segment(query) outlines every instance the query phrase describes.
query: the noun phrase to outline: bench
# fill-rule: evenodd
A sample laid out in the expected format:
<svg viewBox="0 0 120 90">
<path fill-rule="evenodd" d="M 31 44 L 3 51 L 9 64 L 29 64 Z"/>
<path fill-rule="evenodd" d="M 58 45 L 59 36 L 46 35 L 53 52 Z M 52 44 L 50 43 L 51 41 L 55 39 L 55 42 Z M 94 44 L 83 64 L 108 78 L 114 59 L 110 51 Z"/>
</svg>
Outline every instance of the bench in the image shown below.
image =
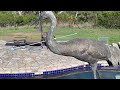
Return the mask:
<svg viewBox="0 0 120 90">
<path fill-rule="evenodd" d="M 26 38 L 28 37 L 24 36 L 19 36 L 15 37 L 15 39 L 13 41 L 15 46 L 19 46 L 27 44 L 26 43 Z"/>
</svg>

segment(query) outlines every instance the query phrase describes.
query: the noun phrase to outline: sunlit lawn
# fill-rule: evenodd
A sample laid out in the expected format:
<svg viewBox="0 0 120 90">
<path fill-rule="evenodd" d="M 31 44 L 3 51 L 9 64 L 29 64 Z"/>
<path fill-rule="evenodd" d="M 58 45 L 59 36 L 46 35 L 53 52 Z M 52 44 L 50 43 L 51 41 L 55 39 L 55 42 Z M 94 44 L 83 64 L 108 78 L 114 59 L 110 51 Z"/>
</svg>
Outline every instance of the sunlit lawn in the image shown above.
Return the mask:
<svg viewBox="0 0 120 90">
<path fill-rule="evenodd" d="M 62 27 L 58 27 L 55 33 L 56 34 L 54 34 L 58 41 L 63 41 L 70 40 L 76 38 L 85 38 L 94 39 L 98 40 L 98 38 L 103 37 L 108 37 L 109 43 L 110 44 L 114 42 L 115 43 L 120 42 L 120 29 L 82 29 L 76 28 Z M 8 36 L 8 40 L 9 39 L 9 35 L 14 35 L 12 34 L 16 35 L 14 34 L 19 33 L 23 36 L 26 36 L 32 38 L 40 38 L 40 34 L 37 29 L 36 29 L 32 27 L 28 27 L 16 28 L 10 27 L 8 28 L 0 28 L 0 35 L 1 37 Z M 43 31 L 47 31 L 50 29 L 47 27 L 43 27 Z M 64 37 L 66 36 L 65 35 L 75 34 L 73 33 L 77 33 L 77 34 L 69 36 Z"/>
<path fill-rule="evenodd" d="M 56 38 L 58 38 L 57 40 L 70 40 L 76 38 L 83 38 L 96 39 L 97 40 L 102 37 L 107 37 L 108 39 L 108 43 L 110 44 L 114 42 L 115 43 L 120 42 L 120 29 L 86 29 L 72 28 L 67 28 L 63 27 L 65 28 L 57 28 L 56 32 L 55 33 Z M 65 35 L 75 34 L 73 33 L 77 33 L 77 34 L 65 37 Z M 61 37 L 63 36 L 65 38 L 59 38 Z"/>
</svg>

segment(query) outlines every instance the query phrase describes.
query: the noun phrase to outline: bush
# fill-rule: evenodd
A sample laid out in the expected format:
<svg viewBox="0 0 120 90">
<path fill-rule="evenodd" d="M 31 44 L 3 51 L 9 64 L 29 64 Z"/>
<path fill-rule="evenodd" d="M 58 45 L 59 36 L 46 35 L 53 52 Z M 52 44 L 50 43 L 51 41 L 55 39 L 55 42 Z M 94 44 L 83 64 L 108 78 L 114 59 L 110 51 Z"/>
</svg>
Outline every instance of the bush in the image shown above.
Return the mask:
<svg viewBox="0 0 120 90">
<path fill-rule="evenodd" d="M 91 23 L 92 21 L 93 25 L 98 26 L 100 26 L 108 28 L 120 28 L 120 11 L 98 11 L 100 12 L 96 11 L 79 11 L 79 13 L 76 20 L 75 16 L 76 14 L 75 15 L 76 11 L 72 12 L 74 11 L 67 11 L 65 12 L 64 12 L 60 14 L 59 15 L 56 11 L 55 15 L 59 24 L 59 22 L 66 23 L 67 23 L 71 25 L 71 24 L 75 24 L 76 22 L 79 23 L 84 23 L 88 22 Z M 29 26 L 31 22 L 37 19 L 38 19 L 38 15 L 35 15 L 35 13 L 31 12 L 28 11 L 28 13 L 27 11 L 25 15 L 24 13 L 21 17 L 18 13 L 16 13 L 9 11 L 0 11 L 0 26 L 3 27 L 10 26 L 14 26 L 18 25 L 17 26 L 29 24 Z M 47 19 L 43 19 L 44 23 L 46 23 L 51 22 Z"/>
<path fill-rule="evenodd" d="M 14 26 L 17 25 L 17 26 L 24 25 L 23 22 L 23 16 L 15 15 L 14 18 Z"/>
<path fill-rule="evenodd" d="M 120 12 L 116 11 L 112 12 L 114 11 L 109 11 L 107 12 L 103 12 L 102 15 L 98 15 L 98 24 L 107 28 L 120 28 Z"/>
<path fill-rule="evenodd" d="M 60 14 L 56 14 L 57 20 L 59 22 L 68 22 L 69 18 L 69 14 L 65 12 L 65 13 Z"/>
<path fill-rule="evenodd" d="M 13 21 L 14 23 L 14 18 L 12 13 L 0 13 L 0 26 L 3 27 L 4 27 L 8 25 L 12 25 Z"/>
<path fill-rule="evenodd" d="M 18 25 L 16 26 L 25 25 L 31 23 L 32 21 L 33 20 L 39 17 L 37 17 L 37 16 L 33 14 L 29 14 L 21 16 L 20 15 L 9 12 L 5 11 L 7 12 L 0 12 L 0 25 L 1 27 L 5 27 L 9 25 L 10 26 L 14 26 Z"/>
<path fill-rule="evenodd" d="M 36 19 L 38 19 L 38 16 L 33 14 L 26 14 L 28 15 L 24 15 L 23 18 L 23 22 L 24 26 L 25 24 L 29 24 L 30 23 Z"/>
</svg>

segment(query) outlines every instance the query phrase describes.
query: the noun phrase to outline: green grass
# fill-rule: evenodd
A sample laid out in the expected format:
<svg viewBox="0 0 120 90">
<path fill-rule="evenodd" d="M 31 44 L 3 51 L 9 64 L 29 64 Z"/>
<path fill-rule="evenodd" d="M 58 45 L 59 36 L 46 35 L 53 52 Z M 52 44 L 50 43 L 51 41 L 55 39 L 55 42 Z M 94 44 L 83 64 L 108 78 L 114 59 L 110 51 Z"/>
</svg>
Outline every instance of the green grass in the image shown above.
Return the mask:
<svg viewBox="0 0 120 90">
<path fill-rule="evenodd" d="M 27 33 L 28 32 L 34 32 L 34 29 L 31 27 L 19 28 L 9 27 L 11 28 L 0 28 L 0 35 L 2 35 L 12 33 L 23 32 Z"/>
<path fill-rule="evenodd" d="M 85 38 L 94 39 L 98 40 L 99 37 L 108 37 L 109 43 L 110 44 L 114 42 L 115 43 L 120 42 L 120 29 L 103 29 L 105 28 L 101 29 L 86 29 L 72 28 L 64 27 L 61 27 L 57 28 L 57 29 L 54 35 L 55 35 L 55 37 L 59 39 L 56 39 L 62 41 L 71 40 L 75 38 Z M 32 28 L 34 27 L 25 27 L 23 28 L 0 28 L 0 36 L 8 35 L 12 33 L 16 33 L 19 32 L 23 33 L 23 36 L 26 32 L 26 34 L 29 33 L 33 33 L 33 36 L 32 34 L 31 37 L 34 38 L 40 38 L 39 32 L 37 30 L 37 29 Z M 75 35 L 69 36 L 61 38 L 59 38 L 59 37 L 71 34 L 75 34 L 73 33 L 78 33 Z M 47 31 L 49 30 L 48 27 L 43 27 L 43 31 Z M 39 34 L 34 34 L 35 33 L 33 32 L 37 32 Z"/>
<path fill-rule="evenodd" d="M 56 32 L 55 33 L 56 38 L 57 38 L 59 39 L 56 39 L 62 41 L 67 40 L 71 40 L 75 38 L 86 38 L 98 40 L 98 38 L 103 37 L 108 37 L 108 42 L 109 44 L 114 43 L 120 42 L 120 29 L 104 29 L 106 28 L 102 29 L 85 29 L 71 28 L 67 28 L 63 27 L 65 28 L 57 28 Z M 76 33 L 78 34 L 74 35 L 62 38 L 59 38 L 57 37 L 65 36 L 66 35 L 73 34 Z"/>
</svg>

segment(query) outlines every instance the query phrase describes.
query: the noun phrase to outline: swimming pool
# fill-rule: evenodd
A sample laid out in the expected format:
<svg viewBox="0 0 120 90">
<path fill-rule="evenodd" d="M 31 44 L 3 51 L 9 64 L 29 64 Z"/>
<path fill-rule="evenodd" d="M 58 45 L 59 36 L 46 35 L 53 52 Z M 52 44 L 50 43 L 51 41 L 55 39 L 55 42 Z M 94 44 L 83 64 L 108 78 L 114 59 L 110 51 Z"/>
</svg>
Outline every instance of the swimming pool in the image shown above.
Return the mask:
<svg viewBox="0 0 120 90">
<path fill-rule="evenodd" d="M 26 73 L 10 74 L 0 74 L 0 79 L 94 79 L 92 69 L 91 71 L 90 65 L 82 66 L 84 65 L 70 68 L 62 69 L 51 71 L 46 71 L 41 74 L 37 74 L 33 72 L 34 73 Z M 100 79 L 120 79 L 120 67 L 116 68 L 107 66 L 103 66 L 100 64 L 98 65 L 98 69 L 97 78 Z M 99 72 L 99 77 L 98 75 Z"/>
<path fill-rule="evenodd" d="M 73 71 L 65 73 L 63 73 L 55 75 L 49 75 L 43 76 L 43 79 L 94 79 L 93 74 L 94 73 L 90 70 L 86 71 L 82 71 L 76 70 L 78 71 Z M 99 70 L 99 77 L 97 73 L 97 78 L 100 79 L 120 79 L 120 71 L 118 70 Z"/>
</svg>

